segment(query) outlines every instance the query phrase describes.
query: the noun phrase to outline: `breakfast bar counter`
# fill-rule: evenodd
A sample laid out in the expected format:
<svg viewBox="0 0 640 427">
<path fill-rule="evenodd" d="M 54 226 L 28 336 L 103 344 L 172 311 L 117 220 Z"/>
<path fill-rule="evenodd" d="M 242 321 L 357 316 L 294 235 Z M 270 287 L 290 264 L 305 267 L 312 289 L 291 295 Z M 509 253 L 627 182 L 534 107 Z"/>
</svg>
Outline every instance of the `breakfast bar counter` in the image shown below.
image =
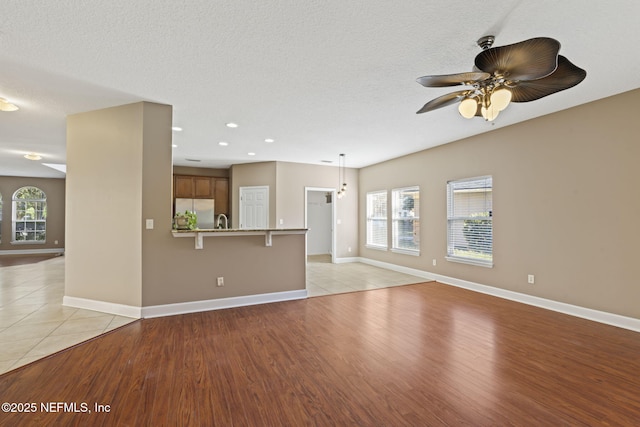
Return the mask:
<svg viewBox="0 0 640 427">
<path fill-rule="evenodd" d="M 269 247 L 273 245 L 272 236 L 275 235 L 304 234 L 308 231 L 306 228 L 271 228 L 269 229 L 204 229 L 182 230 L 172 230 L 173 237 L 180 238 L 195 238 L 195 249 L 203 249 L 204 245 L 204 237 L 217 237 L 240 236 L 248 236 L 265 235 L 265 246 Z"/>
</svg>

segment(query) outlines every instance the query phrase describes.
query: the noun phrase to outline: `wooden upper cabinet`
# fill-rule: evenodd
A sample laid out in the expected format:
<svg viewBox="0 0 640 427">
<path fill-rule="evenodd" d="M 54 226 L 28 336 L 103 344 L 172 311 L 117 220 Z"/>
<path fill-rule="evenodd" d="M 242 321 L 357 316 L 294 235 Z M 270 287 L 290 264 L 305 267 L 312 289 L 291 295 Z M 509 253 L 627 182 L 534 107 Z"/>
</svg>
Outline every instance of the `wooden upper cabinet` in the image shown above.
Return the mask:
<svg viewBox="0 0 640 427">
<path fill-rule="evenodd" d="M 203 176 L 196 176 L 174 175 L 174 198 L 214 198 L 214 183 L 215 178 Z"/>
<path fill-rule="evenodd" d="M 188 175 L 174 175 L 174 198 L 211 198 L 215 199 L 215 214 L 229 214 L 229 183 L 228 178 L 224 177 L 192 176 Z"/>
<path fill-rule="evenodd" d="M 216 178 L 206 177 L 193 177 L 194 186 L 194 198 L 214 198 L 214 185 L 212 181 Z"/>
<path fill-rule="evenodd" d="M 215 210 L 215 214 L 219 214 L 223 213 L 227 215 L 229 214 L 229 199 L 228 178 L 215 178 L 215 193 L 214 197 L 215 201 L 214 210 Z"/>
<path fill-rule="evenodd" d="M 194 190 L 194 186 L 193 177 L 187 176 L 174 175 L 174 198 L 193 198 Z"/>
</svg>

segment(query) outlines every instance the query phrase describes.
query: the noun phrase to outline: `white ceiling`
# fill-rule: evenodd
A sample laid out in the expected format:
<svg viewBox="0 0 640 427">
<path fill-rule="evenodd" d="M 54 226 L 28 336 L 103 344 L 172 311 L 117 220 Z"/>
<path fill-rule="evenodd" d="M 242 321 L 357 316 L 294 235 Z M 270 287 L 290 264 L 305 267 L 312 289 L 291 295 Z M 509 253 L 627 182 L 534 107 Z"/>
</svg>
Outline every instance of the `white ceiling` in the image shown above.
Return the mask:
<svg viewBox="0 0 640 427">
<path fill-rule="evenodd" d="M 174 133 L 174 164 L 203 167 L 227 167 L 231 164 L 273 160 L 320 164 L 323 159 L 337 163 L 339 153 L 346 153 L 347 167 L 361 167 L 640 87 L 639 27 L 640 4 L 637 0 L 597 1 L 571 0 L 556 1 L 488 0 L 481 1 L 281 0 L 272 1 L 222 0 L 177 1 L 173 0 L 61 0 L 53 1 L 3 1 L 0 7 L 0 95 L 21 107 L 20 111 L 0 114 L 0 175 L 60 177 L 65 175 L 40 163 L 65 163 L 65 117 L 70 114 L 145 100 L 174 105 L 174 125 L 185 129 Z M 421 115 L 414 114 L 427 101 L 457 88 L 427 89 L 414 82 L 418 76 L 470 71 L 477 52 L 476 39 L 489 33 L 496 36 L 495 47 L 539 36 L 554 37 L 562 43 L 561 53 L 587 72 L 587 78 L 578 86 L 531 103 L 512 104 L 494 123 L 460 118 L 454 105 Z M 40 153 L 44 158 L 37 163 L 21 157 L 28 152 Z M 235 130 L 224 126 L 230 120 L 241 125 Z M 229 147 L 219 147 L 218 141 L 228 141 Z"/>
</svg>

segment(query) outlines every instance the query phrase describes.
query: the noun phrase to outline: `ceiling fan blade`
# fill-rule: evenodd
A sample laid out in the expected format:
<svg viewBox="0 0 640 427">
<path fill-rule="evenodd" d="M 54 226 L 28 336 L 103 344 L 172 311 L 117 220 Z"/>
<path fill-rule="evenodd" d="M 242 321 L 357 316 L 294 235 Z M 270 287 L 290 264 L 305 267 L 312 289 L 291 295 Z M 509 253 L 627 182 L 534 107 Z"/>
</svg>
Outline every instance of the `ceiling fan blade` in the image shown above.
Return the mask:
<svg viewBox="0 0 640 427">
<path fill-rule="evenodd" d="M 455 103 L 465 96 L 471 92 L 467 90 L 464 90 L 443 95 L 432 100 L 425 104 L 416 114 L 419 114 L 435 110 Z"/>
<path fill-rule="evenodd" d="M 472 84 L 476 82 L 482 81 L 490 77 L 488 73 L 480 71 L 478 72 L 468 72 L 445 75 L 438 75 L 424 76 L 417 79 L 418 83 L 426 87 L 443 87 Z"/>
<path fill-rule="evenodd" d="M 558 59 L 558 66 L 554 72 L 550 75 L 537 80 L 525 81 L 521 81 L 511 89 L 512 95 L 511 102 L 527 102 L 539 99 L 546 96 L 572 87 L 578 84 L 584 80 L 586 76 L 586 71 L 576 66 L 563 56 L 559 54 Z"/>
<path fill-rule="evenodd" d="M 475 64 L 478 69 L 493 75 L 502 75 L 513 81 L 530 80 L 540 79 L 552 73 L 557 68 L 557 60 L 560 44 L 557 40 L 551 38 L 539 37 L 508 45 L 486 49 L 475 57 Z"/>
</svg>

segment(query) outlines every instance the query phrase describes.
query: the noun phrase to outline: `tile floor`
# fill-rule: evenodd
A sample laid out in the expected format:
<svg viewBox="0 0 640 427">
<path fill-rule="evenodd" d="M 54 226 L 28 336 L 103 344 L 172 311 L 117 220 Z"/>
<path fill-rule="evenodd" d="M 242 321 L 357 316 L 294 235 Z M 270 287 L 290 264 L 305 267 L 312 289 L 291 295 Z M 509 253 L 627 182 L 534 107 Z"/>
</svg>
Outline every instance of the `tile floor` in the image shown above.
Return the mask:
<svg viewBox="0 0 640 427">
<path fill-rule="evenodd" d="M 61 302 L 64 294 L 64 256 L 33 263 L 0 267 L 0 374 L 16 368 L 136 320 L 135 319 L 86 310 L 62 306 Z M 308 256 L 307 271 L 307 290 L 310 297 L 419 283 L 426 281 L 421 278 L 359 263 L 332 264 L 329 255 Z"/>
<path fill-rule="evenodd" d="M 330 255 L 313 255 L 307 257 L 307 291 L 309 297 L 382 288 L 425 282 L 426 279 L 381 268 L 361 263 L 352 263 L 332 264 Z"/>
<path fill-rule="evenodd" d="M 64 257 L 61 256 L 34 263 L 0 267 L 0 374 L 91 338 L 135 320 L 135 319 L 86 310 L 61 306 L 64 293 Z"/>
</svg>

